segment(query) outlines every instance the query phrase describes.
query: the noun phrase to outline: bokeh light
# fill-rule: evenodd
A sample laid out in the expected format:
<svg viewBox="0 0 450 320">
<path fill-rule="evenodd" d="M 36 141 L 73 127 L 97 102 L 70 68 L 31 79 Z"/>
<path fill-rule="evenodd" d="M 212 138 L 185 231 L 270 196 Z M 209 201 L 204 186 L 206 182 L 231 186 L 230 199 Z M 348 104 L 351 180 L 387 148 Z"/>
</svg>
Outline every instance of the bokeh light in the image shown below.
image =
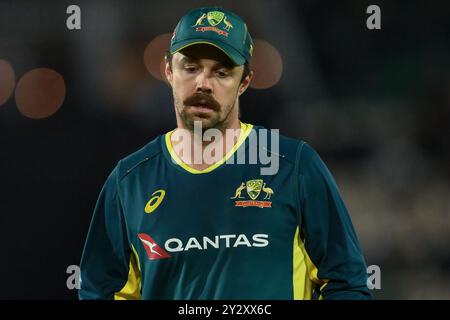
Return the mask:
<svg viewBox="0 0 450 320">
<path fill-rule="evenodd" d="M 4 104 L 9 98 L 12 94 L 14 90 L 15 84 L 15 74 L 11 64 L 4 60 L 0 60 L 0 106 Z"/>
<path fill-rule="evenodd" d="M 257 89 L 267 89 L 277 84 L 282 75 L 283 69 L 283 65 L 281 56 L 277 49 L 265 40 L 258 39 L 254 41 L 254 53 L 252 59 L 252 67 L 254 74 L 250 87 Z"/>
<path fill-rule="evenodd" d="M 164 73 L 164 57 L 169 48 L 172 35 L 171 33 L 165 33 L 167 34 L 162 34 L 154 38 L 147 46 L 144 53 L 144 63 L 147 69 L 151 75 L 157 79 L 162 81 L 167 82 Z"/>
<path fill-rule="evenodd" d="M 15 94 L 16 103 L 18 108 L 22 115 L 34 119 L 40 119 L 48 117 L 54 114 L 62 105 L 64 101 L 66 92 L 65 82 L 62 76 L 57 72 L 51 69 L 45 68 L 36 68 L 24 74 L 18 82 Z"/>
</svg>

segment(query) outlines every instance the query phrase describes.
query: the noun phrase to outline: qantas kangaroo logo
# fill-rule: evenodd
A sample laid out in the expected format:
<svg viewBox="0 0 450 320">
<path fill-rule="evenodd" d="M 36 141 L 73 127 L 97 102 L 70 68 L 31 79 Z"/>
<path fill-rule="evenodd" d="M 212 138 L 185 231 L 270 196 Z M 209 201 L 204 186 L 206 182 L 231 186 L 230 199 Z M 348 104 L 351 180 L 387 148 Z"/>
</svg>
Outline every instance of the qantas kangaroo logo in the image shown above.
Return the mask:
<svg viewBox="0 0 450 320">
<path fill-rule="evenodd" d="M 171 256 L 164 250 L 148 235 L 144 233 L 139 233 L 138 236 L 142 243 L 147 253 L 149 259 L 152 260 L 162 259 L 166 258 L 170 258 Z"/>
</svg>

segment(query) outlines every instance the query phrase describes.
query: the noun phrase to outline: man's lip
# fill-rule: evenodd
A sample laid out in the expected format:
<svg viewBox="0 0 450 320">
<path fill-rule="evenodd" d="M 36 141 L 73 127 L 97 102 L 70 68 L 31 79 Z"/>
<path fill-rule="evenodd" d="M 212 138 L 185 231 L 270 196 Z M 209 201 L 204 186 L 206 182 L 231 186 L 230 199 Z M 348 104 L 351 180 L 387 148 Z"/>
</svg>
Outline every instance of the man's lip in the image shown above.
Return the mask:
<svg viewBox="0 0 450 320">
<path fill-rule="evenodd" d="M 199 104 L 195 105 L 189 106 L 195 109 L 197 111 L 201 111 L 205 112 L 214 111 L 214 110 L 215 109 L 208 105 Z"/>
</svg>

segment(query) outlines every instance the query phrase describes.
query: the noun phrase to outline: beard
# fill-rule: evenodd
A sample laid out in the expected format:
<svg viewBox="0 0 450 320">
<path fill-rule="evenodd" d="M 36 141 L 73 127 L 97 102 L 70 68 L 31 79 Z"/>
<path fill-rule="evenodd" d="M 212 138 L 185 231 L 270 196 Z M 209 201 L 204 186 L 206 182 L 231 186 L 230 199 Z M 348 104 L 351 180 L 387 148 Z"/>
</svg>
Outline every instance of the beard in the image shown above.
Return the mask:
<svg viewBox="0 0 450 320">
<path fill-rule="evenodd" d="M 214 99 L 211 95 L 203 93 L 196 93 L 182 101 L 174 94 L 174 99 L 176 110 L 185 128 L 193 132 L 195 122 L 200 122 L 202 131 L 213 128 L 223 131 L 227 126 L 229 116 L 235 104 L 222 107 L 219 102 Z M 200 107 L 209 109 L 208 112 L 202 112 L 196 111 L 195 107 Z"/>
</svg>

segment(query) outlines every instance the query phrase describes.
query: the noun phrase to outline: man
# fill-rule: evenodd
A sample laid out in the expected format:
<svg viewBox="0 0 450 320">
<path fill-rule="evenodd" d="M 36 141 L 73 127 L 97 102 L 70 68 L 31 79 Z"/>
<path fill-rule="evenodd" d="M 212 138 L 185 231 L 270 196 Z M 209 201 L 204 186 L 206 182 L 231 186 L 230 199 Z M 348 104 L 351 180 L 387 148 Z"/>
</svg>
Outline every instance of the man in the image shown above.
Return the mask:
<svg viewBox="0 0 450 320">
<path fill-rule="evenodd" d="M 178 128 L 155 139 L 138 151 L 119 161 L 105 183 L 96 205 L 81 261 L 81 299 L 363 299 L 372 297 L 367 287 L 366 266 L 349 216 L 332 176 L 316 152 L 305 142 L 273 134 L 268 145 L 262 133 L 266 129 L 239 122 L 239 96 L 245 92 L 253 78 L 249 67 L 254 45 L 245 23 L 236 15 L 220 7 L 193 9 L 181 19 L 174 31 L 166 61 L 165 72 L 173 93 Z M 256 152 L 266 151 L 277 166 L 268 174 L 263 174 L 261 161 L 229 161 L 241 154 L 252 156 Z M 215 133 L 205 139 L 207 131 Z"/>
</svg>

